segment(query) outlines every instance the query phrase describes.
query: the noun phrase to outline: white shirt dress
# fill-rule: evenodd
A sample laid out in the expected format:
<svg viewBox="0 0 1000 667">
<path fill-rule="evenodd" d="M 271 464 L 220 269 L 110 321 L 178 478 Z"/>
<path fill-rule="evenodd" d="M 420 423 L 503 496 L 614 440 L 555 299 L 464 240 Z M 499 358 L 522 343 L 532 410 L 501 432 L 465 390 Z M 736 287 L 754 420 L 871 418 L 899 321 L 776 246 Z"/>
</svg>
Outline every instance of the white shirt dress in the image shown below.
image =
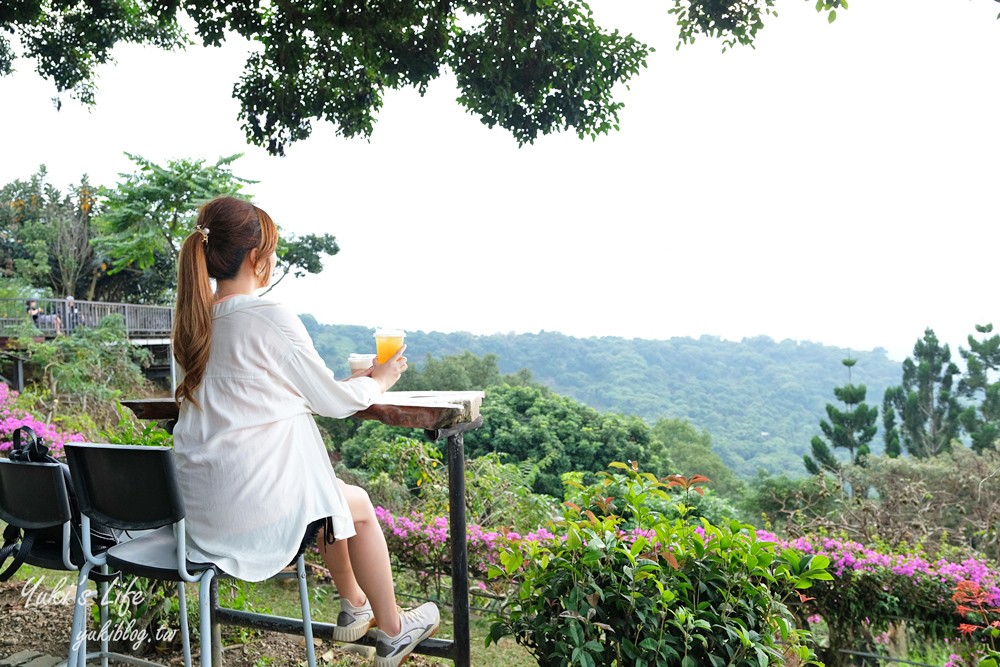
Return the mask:
<svg viewBox="0 0 1000 667">
<path fill-rule="evenodd" d="M 237 578 L 256 582 L 274 575 L 294 560 L 308 524 L 331 516 L 335 538 L 342 539 L 355 535 L 353 522 L 312 415 L 345 418 L 367 407 L 382 394 L 376 381 L 367 377 L 339 382 L 321 359 L 299 318 L 284 306 L 257 297 L 240 295 L 222 301 L 214 305 L 212 344 L 204 380 L 194 393 L 200 408 L 183 400 L 173 435 L 180 485 L 187 512 L 188 559 L 197 562 L 212 562 Z"/>
</svg>

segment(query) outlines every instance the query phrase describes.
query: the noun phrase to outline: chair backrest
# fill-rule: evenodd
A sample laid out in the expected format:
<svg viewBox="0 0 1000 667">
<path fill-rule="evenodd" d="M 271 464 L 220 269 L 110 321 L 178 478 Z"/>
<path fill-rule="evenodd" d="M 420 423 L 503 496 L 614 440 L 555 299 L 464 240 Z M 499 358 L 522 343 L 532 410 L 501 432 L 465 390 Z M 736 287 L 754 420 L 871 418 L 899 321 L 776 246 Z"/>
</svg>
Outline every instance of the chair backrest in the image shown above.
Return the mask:
<svg viewBox="0 0 1000 667">
<path fill-rule="evenodd" d="M 84 443 L 66 443 L 65 448 L 80 511 L 95 521 L 120 530 L 142 530 L 156 528 L 174 523 L 185 517 L 185 509 L 177 482 L 172 448 L 166 447 L 154 447 Z"/>
<path fill-rule="evenodd" d="M 25 529 L 42 529 L 61 525 L 70 520 L 72 515 L 62 466 L 56 463 L 14 462 L 0 458 L 0 519 L 9 524 Z"/>
</svg>

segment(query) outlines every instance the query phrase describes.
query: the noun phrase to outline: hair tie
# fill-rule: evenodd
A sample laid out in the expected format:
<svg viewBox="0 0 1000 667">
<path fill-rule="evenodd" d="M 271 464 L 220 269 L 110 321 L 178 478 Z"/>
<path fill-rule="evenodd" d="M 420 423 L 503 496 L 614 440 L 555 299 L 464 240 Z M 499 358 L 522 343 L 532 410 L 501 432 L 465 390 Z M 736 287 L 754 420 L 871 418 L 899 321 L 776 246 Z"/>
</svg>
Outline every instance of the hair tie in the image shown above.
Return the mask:
<svg viewBox="0 0 1000 667">
<path fill-rule="evenodd" d="M 202 234 L 203 238 L 203 243 L 207 245 L 209 239 L 209 235 L 210 229 L 201 227 L 200 225 L 196 225 L 195 230 L 196 231 Z"/>
</svg>

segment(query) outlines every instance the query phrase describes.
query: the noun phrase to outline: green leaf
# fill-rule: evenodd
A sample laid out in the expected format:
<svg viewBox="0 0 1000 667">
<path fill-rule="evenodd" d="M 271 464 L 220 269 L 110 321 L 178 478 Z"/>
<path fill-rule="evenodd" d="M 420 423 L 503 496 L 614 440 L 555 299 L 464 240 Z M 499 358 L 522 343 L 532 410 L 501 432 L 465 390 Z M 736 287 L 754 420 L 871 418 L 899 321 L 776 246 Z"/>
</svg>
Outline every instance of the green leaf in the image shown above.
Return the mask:
<svg viewBox="0 0 1000 667">
<path fill-rule="evenodd" d="M 568 625 L 568 630 L 570 637 L 577 646 L 577 649 L 574 650 L 574 655 L 580 650 L 579 646 L 584 643 L 583 634 L 578 622 L 570 622 Z"/>
<path fill-rule="evenodd" d="M 568 530 L 566 543 L 567 547 L 573 550 L 579 549 L 582 545 L 582 541 L 580 536 L 579 531 L 576 527 L 571 525 Z"/>
<path fill-rule="evenodd" d="M 520 552 L 510 551 L 504 551 L 500 553 L 500 559 L 505 571 L 508 575 L 512 574 L 520 568 L 523 562 Z"/>
<path fill-rule="evenodd" d="M 813 556 L 809 563 L 808 570 L 818 570 L 827 568 L 830 564 L 830 558 L 824 555 L 818 554 Z"/>
<path fill-rule="evenodd" d="M 836 10 L 830 10 L 829 14 L 828 15 L 828 23 L 832 23 L 836 20 L 837 14 L 836 15 Z"/>
</svg>

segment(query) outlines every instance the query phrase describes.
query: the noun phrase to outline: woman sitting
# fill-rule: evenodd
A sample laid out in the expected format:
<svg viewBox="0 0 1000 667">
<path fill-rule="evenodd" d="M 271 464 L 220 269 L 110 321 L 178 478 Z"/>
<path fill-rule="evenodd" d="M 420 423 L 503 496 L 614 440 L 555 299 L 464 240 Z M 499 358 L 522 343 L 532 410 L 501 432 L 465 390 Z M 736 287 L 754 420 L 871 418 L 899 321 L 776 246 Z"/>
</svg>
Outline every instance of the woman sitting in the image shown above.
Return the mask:
<svg viewBox="0 0 1000 667">
<path fill-rule="evenodd" d="M 396 604 L 388 549 L 371 502 L 363 489 L 338 481 L 312 415 L 343 418 L 365 408 L 396 382 L 407 365 L 402 349 L 387 361 L 338 382 L 323 362 L 299 318 L 287 308 L 253 294 L 269 284 L 276 261 L 277 229 L 268 214 L 246 201 L 224 196 L 208 202 L 199 211 L 196 230 L 184 241 L 179 258 L 178 292 L 173 335 L 173 350 L 183 374 L 176 391 L 180 414 L 174 432 L 181 487 L 187 510 L 189 560 L 214 563 L 235 577 L 256 582 L 278 573 L 316 538 L 342 599 L 335 639 L 355 641 L 377 624 L 375 666 L 395 667 L 440 625 L 438 608 L 431 602 L 401 613 Z"/>
</svg>

